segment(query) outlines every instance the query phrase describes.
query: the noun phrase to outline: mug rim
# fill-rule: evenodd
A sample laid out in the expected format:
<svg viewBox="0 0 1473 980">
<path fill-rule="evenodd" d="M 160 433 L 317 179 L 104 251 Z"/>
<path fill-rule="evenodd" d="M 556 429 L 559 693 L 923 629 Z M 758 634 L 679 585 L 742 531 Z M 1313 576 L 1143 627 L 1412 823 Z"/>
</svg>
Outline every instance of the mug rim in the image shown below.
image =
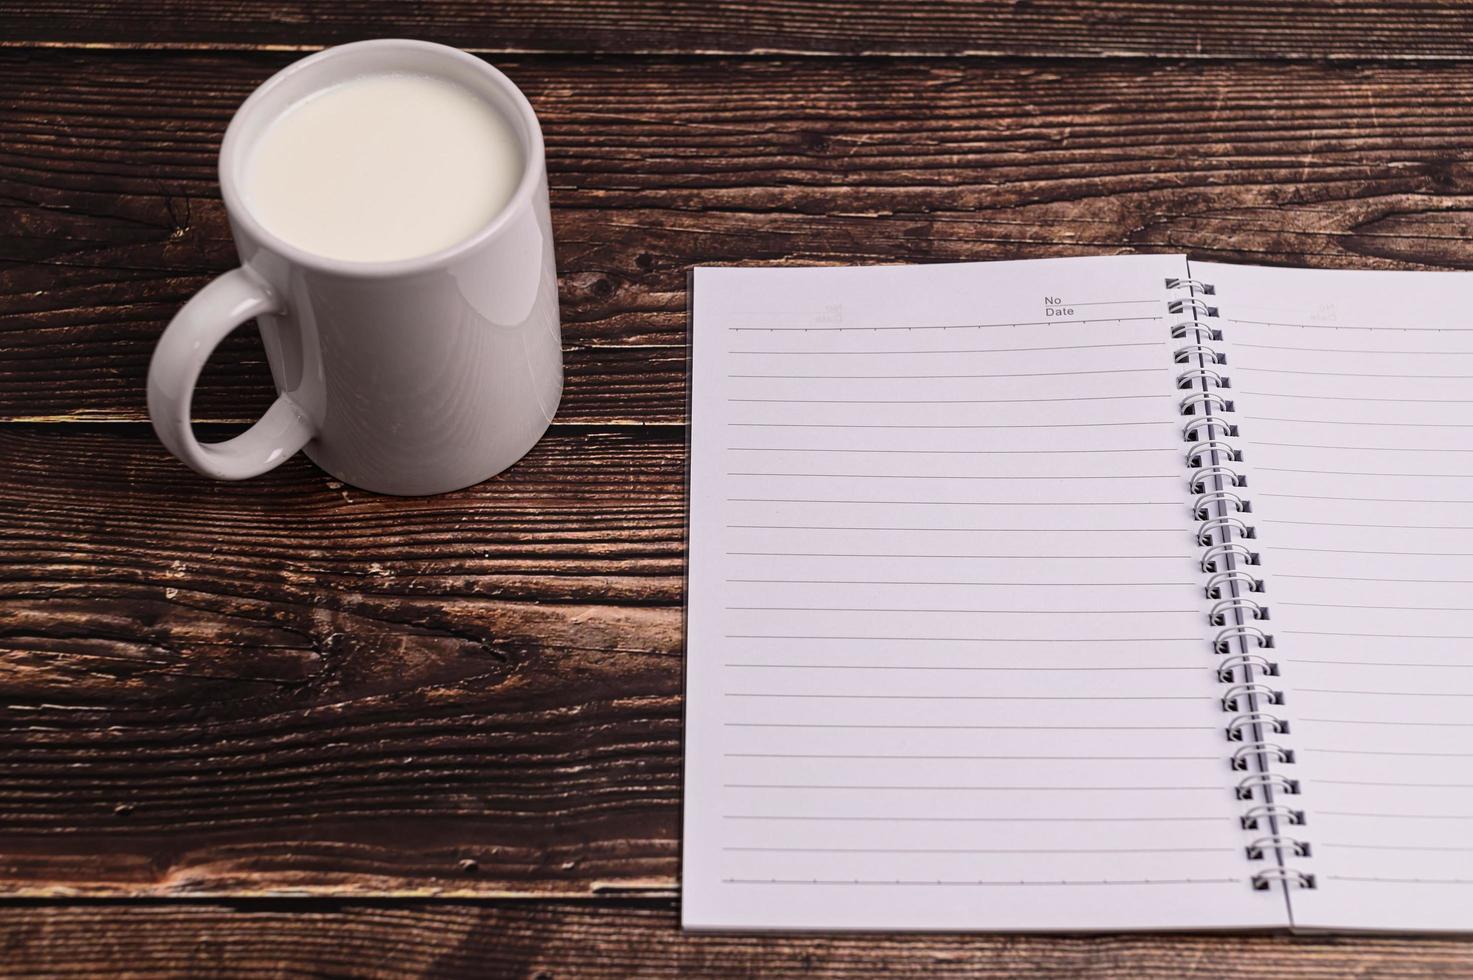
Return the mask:
<svg viewBox="0 0 1473 980">
<path fill-rule="evenodd" d="M 342 276 L 368 278 L 412 274 L 444 266 L 497 236 L 510 222 L 514 214 L 528 205 L 537 188 L 545 163 L 544 137 L 533 107 L 521 89 L 495 66 L 463 50 L 438 43 L 402 38 L 380 38 L 333 46 L 287 65 L 258 86 L 237 108 L 225 132 L 220 151 L 218 174 L 227 215 L 273 252 L 301 266 Z M 512 194 L 486 223 L 468 236 L 445 248 L 402 259 L 365 261 L 335 258 L 305 249 L 274 233 L 253 213 L 236 181 L 238 158 L 246 148 L 241 146 L 246 119 L 279 87 L 331 60 L 360 53 L 366 50 L 398 51 L 413 50 L 461 63 L 478 72 L 509 97 L 525 129 L 523 172 Z M 374 71 L 394 71 L 390 63 Z"/>
</svg>

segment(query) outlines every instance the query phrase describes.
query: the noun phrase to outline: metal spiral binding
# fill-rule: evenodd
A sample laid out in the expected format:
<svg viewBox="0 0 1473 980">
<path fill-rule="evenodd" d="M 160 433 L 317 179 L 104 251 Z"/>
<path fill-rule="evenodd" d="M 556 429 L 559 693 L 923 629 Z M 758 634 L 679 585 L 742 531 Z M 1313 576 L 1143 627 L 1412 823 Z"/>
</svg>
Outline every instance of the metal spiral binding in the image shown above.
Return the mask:
<svg viewBox="0 0 1473 980">
<path fill-rule="evenodd" d="M 1278 676 L 1279 664 L 1258 653 L 1238 653 L 1225 657 L 1218 662 L 1218 678 L 1223 683 L 1233 683 L 1235 679 L 1234 670 L 1238 670 L 1248 664 L 1254 665 L 1260 677 L 1271 677 Z"/>
<path fill-rule="evenodd" d="M 1286 883 L 1292 883 L 1301 888 L 1312 889 L 1316 888 L 1316 881 L 1313 874 L 1280 866 L 1273 866 L 1262 870 L 1254 875 L 1252 879 L 1252 884 L 1255 890 L 1268 890 L 1274 881 L 1282 881 Z"/>
<path fill-rule="evenodd" d="M 1274 638 L 1259 627 L 1240 624 L 1234 624 L 1219 630 L 1212 642 L 1215 651 L 1222 654 L 1232 653 L 1233 640 L 1237 640 L 1245 646 L 1249 638 L 1260 648 L 1272 648 Z"/>
<path fill-rule="evenodd" d="M 1174 300 L 1168 302 L 1168 313 L 1178 314 L 1190 311 L 1203 316 L 1214 317 L 1218 314 L 1217 308 L 1200 299 L 1194 297 Z"/>
<path fill-rule="evenodd" d="M 1227 740 L 1238 744 L 1228 759 L 1232 771 L 1246 773 L 1233 787 L 1237 799 L 1254 803 L 1240 817 L 1243 829 L 1266 831 L 1245 848 L 1249 860 L 1276 862 L 1255 872 L 1249 879 L 1254 890 L 1268 890 L 1276 882 L 1304 888 L 1316 887 L 1313 874 L 1285 866 L 1285 859 L 1310 856 L 1310 844 L 1281 832 L 1283 828 L 1304 825 L 1304 813 L 1281 801 L 1300 794 L 1300 781 L 1273 770 L 1296 763 L 1293 751 L 1267 738 L 1289 733 L 1289 722 L 1264 709 L 1284 703 L 1284 694 L 1267 681 L 1279 675 L 1279 665 L 1271 658 L 1275 637 L 1265 629 L 1271 617 L 1264 582 L 1251 572 L 1261 558 L 1250 546 L 1256 537 L 1245 474 L 1234 466 L 1244 459 L 1234 440 L 1238 435 L 1225 354 L 1211 345 L 1223 341 L 1223 332 L 1211 323 L 1219 309 L 1202 297 L 1217 295 L 1214 285 L 1191 277 L 1165 279 L 1167 292 L 1184 291 L 1167 299 L 1167 313 L 1182 317 L 1170 325 L 1170 337 L 1181 342 L 1172 352 L 1172 363 L 1181 366 L 1174 385 L 1184 393 L 1179 401 L 1189 491 L 1195 495 L 1191 511 L 1197 523 L 1198 564 L 1205 577 L 1204 596 L 1212 602 L 1207 613 L 1208 625 L 1217 628 L 1209 646 L 1218 659 L 1215 678 L 1226 686 L 1219 700 L 1221 709 L 1233 716 L 1223 730 Z"/>
<path fill-rule="evenodd" d="M 1242 596 L 1234 596 L 1217 601 L 1211 608 L 1208 614 L 1211 625 L 1222 626 L 1227 625 L 1229 611 L 1240 610 L 1254 620 L 1265 620 L 1269 618 L 1269 609 L 1253 599 Z M 1214 518 L 1213 521 L 1235 521 L 1239 524 L 1243 523 L 1233 518 Z"/>
<path fill-rule="evenodd" d="M 1186 466 L 1193 467 L 1200 465 L 1204 455 L 1210 452 L 1225 454 L 1231 461 L 1241 461 L 1241 454 L 1235 447 L 1223 440 L 1214 437 L 1210 437 L 1189 447 L 1185 454 Z"/>
<path fill-rule="evenodd" d="M 1238 800 L 1252 800 L 1256 798 L 1254 794 L 1266 786 L 1276 786 L 1284 795 L 1299 795 L 1300 787 L 1297 781 L 1277 773 L 1260 773 L 1252 774 L 1240 780 L 1235 790 Z"/>
<path fill-rule="evenodd" d="M 1247 741 L 1245 736 L 1250 730 L 1254 732 L 1268 731 L 1277 734 L 1288 734 L 1290 730 L 1288 722 L 1274 715 L 1260 711 L 1249 711 L 1233 718 L 1225 729 L 1228 740 L 1236 742 Z"/>
<path fill-rule="evenodd" d="M 1224 506 L 1230 501 L 1236 513 L 1251 513 L 1251 502 L 1232 491 L 1212 491 L 1198 496 L 1192 508 L 1198 520 L 1205 520 L 1212 516 L 1214 506 Z"/>
<path fill-rule="evenodd" d="M 1204 590 L 1206 597 L 1210 599 L 1218 599 L 1223 598 L 1222 588 L 1230 582 L 1237 582 L 1241 584 L 1243 590 L 1249 592 L 1262 592 L 1264 588 L 1264 583 L 1246 572 L 1236 569 L 1215 573 L 1207 580 Z"/>
<path fill-rule="evenodd" d="M 1224 711 L 1240 711 L 1246 704 L 1247 695 L 1260 695 L 1265 703 L 1273 705 L 1280 705 L 1284 703 L 1284 693 L 1262 683 L 1256 682 L 1233 684 L 1220 699 Z"/>
<path fill-rule="evenodd" d="M 1199 429 L 1204 428 L 1211 432 L 1218 428 L 1222 429 L 1224 435 L 1228 437 L 1236 437 L 1238 433 L 1236 427 L 1221 419 L 1209 417 L 1196 418 L 1182 429 L 1184 438 L 1191 440 L 1195 438 Z"/>
<path fill-rule="evenodd" d="M 1198 533 L 1198 543 L 1204 547 L 1214 543 L 1213 533 L 1230 536 L 1233 530 L 1237 530 L 1241 539 L 1248 539 L 1256 536 L 1254 528 L 1248 525 L 1242 519 L 1235 517 L 1212 517 L 1203 523 Z"/>
<path fill-rule="evenodd" d="M 1174 362 L 1180 364 L 1189 363 L 1191 357 L 1201 357 L 1206 363 L 1219 364 L 1226 364 L 1226 355 L 1201 343 L 1193 343 L 1180 348 L 1173 352 Z"/>
<path fill-rule="evenodd" d="M 1293 751 L 1275 743 L 1258 741 L 1247 743 L 1236 750 L 1230 758 L 1230 768 L 1234 771 L 1247 771 L 1250 757 L 1256 755 L 1270 755 L 1277 761 L 1284 764 L 1293 764 L 1295 760 Z"/>
<path fill-rule="evenodd" d="M 1246 850 L 1250 859 L 1255 860 L 1263 859 L 1265 848 L 1269 847 L 1285 849 L 1296 856 L 1307 857 L 1311 852 L 1310 843 L 1282 835 L 1269 835 L 1257 839 L 1247 845 Z"/>
<path fill-rule="evenodd" d="M 1252 807 L 1240 816 L 1240 826 L 1245 830 L 1257 830 L 1262 820 L 1276 820 L 1292 826 L 1301 826 L 1307 823 L 1303 812 L 1281 804 L 1269 804 Z"/>
<path fill-rule="evenodd" d="M 1244 564 L 1255 565 L 1259 564 L 1259 556 L 1244 545 L 1236 542 L 1222 542 L 1207 548 L 1200 557 L 1199 566 L 1204 574 L 1228 570 L 1224 566 L 1231 556 L 1237 555 Z"/>
</svg>

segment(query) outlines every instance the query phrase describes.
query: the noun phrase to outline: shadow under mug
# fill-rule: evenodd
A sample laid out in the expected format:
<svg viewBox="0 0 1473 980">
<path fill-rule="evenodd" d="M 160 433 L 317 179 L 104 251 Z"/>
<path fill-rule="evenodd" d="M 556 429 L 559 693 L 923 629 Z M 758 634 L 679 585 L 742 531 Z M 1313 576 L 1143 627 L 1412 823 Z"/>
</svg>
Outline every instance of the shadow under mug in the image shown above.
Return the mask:
<svg viewBox="0 0 1473 980">
<path fill-rule="evenodd" d="M 153 356 L 148 379 L 148 410 L 159 439 L 175 456 L 202 474 L 219 479 L 246 479 L 275 467 L 300 450 L 338 480 L 367 490 L 398 495 L 435 494 L 475 484 L 510 466 L 536 444 L 558 409 L 563 379 L 557 285 L 542 134 L 531 104 L 509 79 L 482 60 L 457 49 L 425 42 L 384 38 L 330 48 L 293 64 L 266 81 L 238 109 L 227 130 L 220 155 L 220 185 L 242 266 L 217 278 L 187 302 L 166 329 Z M 471 237 L 447 249 L 411 259 L 380 262 L 341 261 L 310 253 L 274 235 L 257 220 L 240 190 L 249 150 L 268 125 L 304 96 L 355 77 L 384 71 L 423 74 L 456 82 L 484 98 L 507 118 L 522 147 L 523 175 L 503 209 Z M 257 318 L 278 396 L 264 416 L 239 437 L 211 445 L 197 441 L 191 427 L 191 399 L 201 370 L 214 348 L 239 325 Z"/>
</svg>

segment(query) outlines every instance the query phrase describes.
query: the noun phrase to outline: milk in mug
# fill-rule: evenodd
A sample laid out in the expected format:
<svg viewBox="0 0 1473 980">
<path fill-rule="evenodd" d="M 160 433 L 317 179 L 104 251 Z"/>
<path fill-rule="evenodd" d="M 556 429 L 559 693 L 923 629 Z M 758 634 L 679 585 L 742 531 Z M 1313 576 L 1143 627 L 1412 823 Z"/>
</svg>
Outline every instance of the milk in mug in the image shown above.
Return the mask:
<svg viewBox="0 0 1473 980">
<path fill-rule="evenodd" d="M 521 179 L 523 153 L 515 132 L 498 110 L 464 86 L 445 79 L 406 73 L 381 73 L 353 78 L 309 95 L 280 115 L 257 140 L 244 167 L 243 192 L 254 214 L 270 232 L 308 252 L 339 260 L 377 262 L 409 259 L 437 252 L 462 242 L 489 223 L 510 198 Z"/>
</svg>

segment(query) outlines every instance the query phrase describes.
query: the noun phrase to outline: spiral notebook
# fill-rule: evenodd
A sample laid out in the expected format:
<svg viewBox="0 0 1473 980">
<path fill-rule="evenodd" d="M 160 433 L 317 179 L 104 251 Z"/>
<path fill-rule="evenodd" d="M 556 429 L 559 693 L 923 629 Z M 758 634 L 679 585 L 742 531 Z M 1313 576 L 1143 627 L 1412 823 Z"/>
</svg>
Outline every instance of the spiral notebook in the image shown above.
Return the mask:
<svg viewBox="0 0 1473 980">
<path fill-rule="evenodd" d="M 1473 929 L 1473 277 L 1456 273 L 1306 271 L 1213 264 L 1155 255 L 908 267 L 700 269 L 693 273 L 690 528 L 683 896 L 684 925 L 700 929 Z"/>
</svg>

